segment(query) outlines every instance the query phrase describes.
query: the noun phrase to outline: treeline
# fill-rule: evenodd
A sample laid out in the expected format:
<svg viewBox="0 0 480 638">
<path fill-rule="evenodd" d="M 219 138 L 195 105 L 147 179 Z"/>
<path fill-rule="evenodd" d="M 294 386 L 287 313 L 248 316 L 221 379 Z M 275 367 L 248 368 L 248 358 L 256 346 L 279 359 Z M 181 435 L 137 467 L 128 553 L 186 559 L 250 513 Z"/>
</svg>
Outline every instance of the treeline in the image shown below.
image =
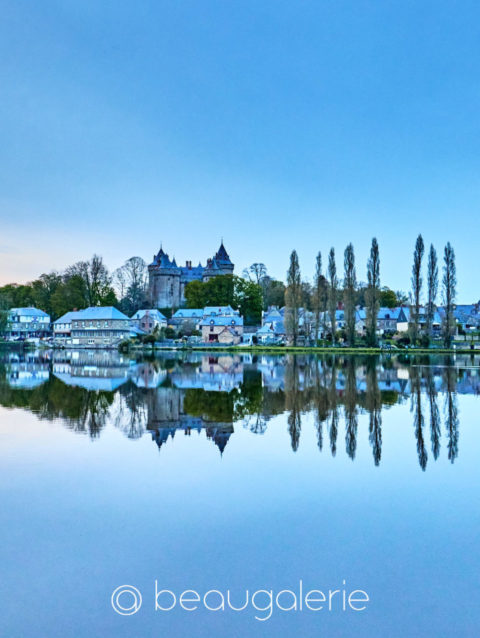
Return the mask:
<svg viewBox="0 0 480 638">
<path fill-rule="evenodd" d="M 148 276 L 147 266 L 141 257 L 133 257 L 127 260 L 123 266 L 110 273 L 101 256 L 94 255 L 90 260 L 77 262 L 61 272 L 53 272 L 41 275 L 35 280 L 26 284 L 10 284 L 0 287 L 0 314 L 5 322 L 5 314 L 11 307 L 26 307 L 33 306 L 47 312 L 54 321 L 67 312 L 91 306 L 115 306 L 127 314 L 132 314 L 147 304 L 147 290 Z"/>
<path fill-rule="evenodd" d="M 351 243 L 345 248 L 343 259 L 343 279 L 339 278 L 334 247 L 329 252 L 326 266 L 324 269 L 321 251 L 316 255 L 314 283 L 310 288 L 302 281 L 298 255 L 294 249 L 291 253 L 285 292 L 285 317 L 287 333 L 295 346 L 300 333 L 300 309 L 305 308 L 314 312 L 315 319 L 314 323 L 317 341 L 322 328 L 334 344 L 337 338 L 337 325 L 336 312 L 341 302 L 344 311 L 346 342 L 353 347 L 358 338 L 356 331 L 356 310 L 358 305 L 365 309 L 365 341 L 367 346 L 376 346 L 378 341 L 377 330 L 378 313 L 381 306 L 392 307 L 399 305 L 409 305 L 409 333 L 413 344 L 429 345 L 439 294 L 439 266 L 435 247 L 431 244 L 427 260 L 427 276 L 426 305 L 422 306 L 424 287 L 424 257 L 425 249 L 423 237 L 419 234 L 414 248 L 411 282 L 411 291 L 409 297 L 400 292 L 396 293 L 381 287 L 379 246 L 376 238 L 372 239 L 366 274 L 367 283 L 358 285 L 354 249 Z M 450 347 L 455 330 L 455 319 L 454 315 L 457 282 L 454 250 L 448 241 L 444 249 L 441 285 L 442 317 L 442 334 L 445 347 Z M 421 322 L 422 313 L 425 320 Z"/>
</svg>

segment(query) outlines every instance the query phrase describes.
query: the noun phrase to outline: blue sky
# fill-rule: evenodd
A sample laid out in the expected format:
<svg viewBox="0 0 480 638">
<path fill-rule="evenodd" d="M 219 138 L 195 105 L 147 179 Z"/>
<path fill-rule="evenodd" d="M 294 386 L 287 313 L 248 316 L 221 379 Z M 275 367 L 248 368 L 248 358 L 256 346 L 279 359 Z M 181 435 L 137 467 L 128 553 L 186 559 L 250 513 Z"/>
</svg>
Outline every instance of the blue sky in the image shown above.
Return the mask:
<svg viewBox="0 0 480 638">
<path fill-rule="evenodd" d="M 382 282 L 396 289 L 409 289 L 413 245 L 419 231 L 440 250 L 449 239 L 456 249 L 460 299 L 466 301 L 479 300 L 477 257 L 480 191 L 480 7 L 477 2 L 421 1 L 212 1 L 27 1 L 0 3 L 0 282 L 25 281 L 99 251 L 113 270 L 132 254 L 150 261 L 160 244 L 180 262 L 204 260 L 216 250 L 222 236 L 238 271 L 254 261 L 264 261 L 273 277 L 284 278 L 291 249 L 296 248 L 305 277 L 312 277 L 316 251 L 336 247 L 340 270 L 345 246 L 351 240 L 356 248 L 359 279 L 363 279 L 371 236 L 376 235 L 380 243 Z"/>
</svg>

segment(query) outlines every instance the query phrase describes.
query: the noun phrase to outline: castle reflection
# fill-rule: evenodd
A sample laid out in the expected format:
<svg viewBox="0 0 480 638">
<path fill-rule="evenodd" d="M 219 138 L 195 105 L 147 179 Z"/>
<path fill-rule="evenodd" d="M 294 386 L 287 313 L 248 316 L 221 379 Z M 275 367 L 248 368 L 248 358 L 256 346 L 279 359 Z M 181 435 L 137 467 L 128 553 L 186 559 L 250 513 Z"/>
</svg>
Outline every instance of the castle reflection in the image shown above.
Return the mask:
<svg viewBox="0 0 480 638">
<path fill-rule="evenodd" d="M 6 352 L 0 360 L 0 405 L 10 408 L 24 408 L 36 413 L 40 419 L 60 419 L 67 427 L 95 438 L 109 422 L 133 440 L 149 433 L 160 449 L 177 435 L 204 434 L 223 453 L 236 427 L 244 427 L 256 434 L 263 434 L 273 416 L 285 414 L 291 449 L 296 452 L 300 445 L 303 420 L 313 414 L 319 451 L 326 449 L 335 457 L 341 444 L 352 461 L 356 456 L 360 414 L 368 416 L 368 438 L 374 463 L 379 466 L 382 456 L 382 417 L 384 411 L 395 405 L 410 402 L 418 462 L 425 471 L 430 456 L 434 461 L 440 457 L 442 430 L 446 438 L 446 454 L 452 463 L 458 456 L 459 422 L 457 401 L 459 394 L 479 395 L 480 389 L 480 360 L 475 356 L 439 357 L 371 357 L 297 355 L 267 356 L 164 352 L 154 358 L 139 360 L 111 351 L 65 351 Z M 344 432 L 344 444 L 340 439 L 340 432 Z"/>
</svg>

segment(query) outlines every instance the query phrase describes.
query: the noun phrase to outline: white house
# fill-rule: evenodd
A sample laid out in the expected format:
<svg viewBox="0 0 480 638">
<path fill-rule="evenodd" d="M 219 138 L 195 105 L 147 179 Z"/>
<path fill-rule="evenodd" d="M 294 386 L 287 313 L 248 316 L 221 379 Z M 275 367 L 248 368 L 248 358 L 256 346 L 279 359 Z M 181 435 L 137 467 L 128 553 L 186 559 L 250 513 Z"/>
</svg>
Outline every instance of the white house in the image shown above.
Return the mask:
<svg viewBox="0 0 480 638">
<path fill-rule="evenodd" d="M 6 337 L 9 339 L 43 338 L 49 336 L 51 329 L 51 323 L 50 316 L 41 310 L 33 307 L 27 307 L 23 308 L 11 308 L 8 314 L 6 333 Z"/>
</svg>

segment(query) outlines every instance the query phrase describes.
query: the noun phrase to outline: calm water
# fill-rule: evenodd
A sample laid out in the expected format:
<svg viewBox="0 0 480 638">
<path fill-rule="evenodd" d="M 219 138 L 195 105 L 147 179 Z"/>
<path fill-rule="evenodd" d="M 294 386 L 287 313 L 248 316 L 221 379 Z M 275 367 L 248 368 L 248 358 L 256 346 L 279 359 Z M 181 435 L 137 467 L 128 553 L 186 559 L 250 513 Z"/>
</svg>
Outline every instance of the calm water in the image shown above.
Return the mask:
<svg viewBox="0 0 480 638">
<path fill-rule="evenodd" d="M 478 636 L 480 632 L 479 489 L 480 429 L 479 425 L 480 359 L 471 357 L 444 358 L 318 358 L 307 356 L 265 357 L 169 353 L 152 360 L 133 360 L 115 353 L 64 352 L 36 354 L 3 353 L 0 365 L 1 544 L 0 553 L 2 596 L 0 636 L 36 637 L 239 636 L 383 636 Z M 195 590 L 201 598 L 211 589 L 207 605 L 216 608 L 229 589 L 232 605 L 239 607 L 257 590 L 293 591 L 282 595 L 281 606 L 300 605 L 299 580 L 304 590 L 339 591 L 321 611 L 269 609 L 269 594 L 257 594 L 257 610 L 249 603 L 244 611 L 198 609 L 185 612 L 177 601 L 183 590 Z M 111 608 L 112 591 L 124 584 L 135 586 L 144 598 L 137 614 L 121 616 Z M 342 596 L 360 588 L 370 599 L 364 611 L 342 610 Z M 170 589 L 178 598 L 173 611 L 155 610 L 155 580 L 159 590 Z M 133 603 L 128 592 L 117 599 L 125 609 Z M 172 605 L 171 594 L 160 594 L 159 605 Z"/>
</svg>

